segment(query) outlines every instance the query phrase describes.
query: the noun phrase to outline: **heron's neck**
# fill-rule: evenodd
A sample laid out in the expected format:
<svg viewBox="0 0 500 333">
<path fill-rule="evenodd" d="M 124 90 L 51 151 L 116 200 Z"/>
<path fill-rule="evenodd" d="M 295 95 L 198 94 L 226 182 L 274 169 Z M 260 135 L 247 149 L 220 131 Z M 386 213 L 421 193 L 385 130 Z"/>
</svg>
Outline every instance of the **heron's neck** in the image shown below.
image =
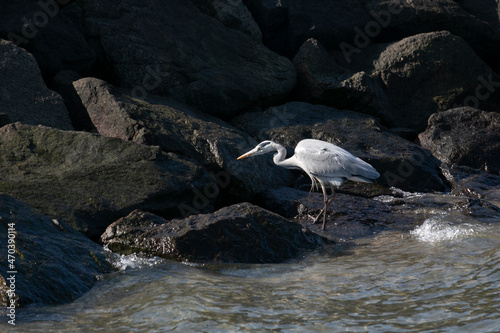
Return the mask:
<svg viewBox="0 0 500 333">
<path fill-rule="evenodd" d="M 281 167 L 288 168 L 293 168 L 293 165 L 289 165 L 288 161 L 290 160 L 288 159 L 285 160 L 286 154 L 286 149 L 282 146 L 279 144 L 273 142 L 273 145 L 277 152 L 273 157 L 273 160 L 275 164 Z"/>
</svg>

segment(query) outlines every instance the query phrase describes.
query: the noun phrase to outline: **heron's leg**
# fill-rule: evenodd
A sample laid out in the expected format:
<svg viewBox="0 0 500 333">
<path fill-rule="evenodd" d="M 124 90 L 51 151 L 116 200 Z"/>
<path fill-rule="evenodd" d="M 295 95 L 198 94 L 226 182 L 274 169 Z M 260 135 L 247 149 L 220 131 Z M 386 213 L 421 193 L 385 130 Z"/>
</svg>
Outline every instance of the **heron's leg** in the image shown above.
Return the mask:
<svg viewBox="0 0 500 333">
<path fill-rule="evenodd" d="M 330 197 L 326 203 L 325 204 L 324 211 L 324 217 L 323 222 L 322 231 L 324 231 L 326 226 L 326 222 L 327 208 L 330 203 L 333 199 L 335 195 L 335 191 L 334 187 L 330 184 L 331 193 Z"/>
<path fill-rule="evenodd" d="M 313 224 L 317 223 L 321 215 L 324 213 L 324 222 L 323 226 L 326 222 L 326 215 L 327 201 L 328 203 L 327 197 L 326 190 L 322 182 L 320 182 L 320 183 L 324 198 L 324 206 L 313 222 Z"/>
</svg>

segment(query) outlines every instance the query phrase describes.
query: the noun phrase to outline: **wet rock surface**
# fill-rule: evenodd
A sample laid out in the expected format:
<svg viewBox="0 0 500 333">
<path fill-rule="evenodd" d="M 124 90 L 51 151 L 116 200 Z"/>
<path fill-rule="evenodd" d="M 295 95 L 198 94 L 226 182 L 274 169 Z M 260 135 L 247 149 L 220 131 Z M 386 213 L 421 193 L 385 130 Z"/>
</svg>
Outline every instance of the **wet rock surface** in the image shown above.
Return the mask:
<svg viewBox="0 0 500 333">
<path fill-rule="evenodd" d="M 313 233 L 306 231 L 297 223 L 291 222 L 281 216 L 249 203 L 243 203 L 223 208 L 211 214 L 195 215 L 182 220 L 162 221 L 152 214 L 136 211 L 109 226 L 100 239 L 112 250 L 121 253 L 140 252 L 176 260 L 202 262 L 223 262 L 260 263 L 281 262 L 295 257 L 303 251 L 314 249 L 325 243 L 325 239 Z"/>
<path fill-rule="evenodd" d="M 53 220 L 37 212 L 25 203 L 4 194 L 0 194 L 0 233 L 6 237 L 0 238 L 0 245 L 3 249 L 8 250 L 8 239 L 7 235 L 9 230 L 15 235 L 15 255 L 7 258 L 7 250 L 0 255 L 0 275 L 7 278 L 13 274 L 8 271 L 15 271 L 15 283 L 19 306 L 25 306 L 31 304 L 55 304 L 72 301 L 86 292 L 91 288 L 99 276 L 112 270 L 101 247 L 60 220 Z M 13 265 L 15 269 L 10 268 L 9 263 Z"/>
<path fill-rule="evenodd" d="M 78 230 L 91 237 L 98 237 L 111 222 L 138 207 L 173 216 L 180 216 L 179 206 L 184 203 L 190 203 L 194 195 L 193 189 L 202 189 L 207 184 L 214 181 L 210 175 L 200 167 L 173 154 L 162 153 L 157 147 L 141 145 L 113 138 L 108 138 L 88 133 L 65 131 L 44 127 L 14 123 L 0 128 L 0 191 L 23 200 L 52 218 L 62 218 Z"/>
<path fill-rule="evenodd" d="M 409 193 L 394 189 L 389 193 L 370 198 L 349 194 L 340 189 L 329 206 L 325 231 L 321 231 L 321 223 L 311 224 L 323 207 L 323 198 L 322 194 L 284 187 L 268 191 L 265 196 L 265 208 L 273 209 L 280 214 L 300 223 L 309 230 L 323 236 L 331 241 L 343 243 L 360 238 L 373 236 L 383 231 L 392 230 L 409 231 L 422 223 L 427 219 L 445 213 L 453 213 L 457 219 L 475 218 L 487 223 L 500 221 L 500 205 L 493 198 L 498 198 L 497 193 L 491 196 L 492 201 L 462 196 L 452 196 L 444 194 L 418 193 Z"/>
<path fill-rule="evenodd" d="M 419 139 L 422 145 L 432 151 L 434 155 L 444 163 L 462 165 L 495 173 L 500 172 L 500 114 L 495 112 L 486 112 L 468 107 L 462 107 L 434 114 L 429 118 L 428 127 L 424 132 L 419 135 Z"/>
</svg>

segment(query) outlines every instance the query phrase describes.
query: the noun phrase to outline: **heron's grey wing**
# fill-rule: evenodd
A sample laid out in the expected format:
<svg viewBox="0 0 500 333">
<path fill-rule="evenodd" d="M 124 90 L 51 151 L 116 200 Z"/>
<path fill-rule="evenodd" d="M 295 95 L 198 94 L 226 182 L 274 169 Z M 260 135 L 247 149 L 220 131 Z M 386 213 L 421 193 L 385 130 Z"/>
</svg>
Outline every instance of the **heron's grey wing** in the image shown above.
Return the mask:
<svg viewBox="0 0 500 333">
<path fill-rule="evenodd" d="M 375 179 L 379 177 L 378 173 L 371 165 L 356 157 L 347 151 L 339 147 L 329 143 L 315 140 L 308 140 L 303 144 L 299 143 L 295 151 L 295 155 L 302 165 L 303 168 L 307 168 L 307 171 L 314 175 L 319 177 L 338 178 L 342 178 L 361 177 L 369 179 Z"/>
<path fill-rule="evenodd" d="M 342 151 L 334 149 L 329 149 L 326 147 L 317 147 L 311 146 L 309 147 L 297 147 L 295 151 L 295 155 L 297 159 L 301 164 L 303 169 L 316 176 L 325 177 L 339 177 L 346 178 L 350 177 L 352 173 L 349 169 L 349 156 L 343 153 Z"/>
</svg>

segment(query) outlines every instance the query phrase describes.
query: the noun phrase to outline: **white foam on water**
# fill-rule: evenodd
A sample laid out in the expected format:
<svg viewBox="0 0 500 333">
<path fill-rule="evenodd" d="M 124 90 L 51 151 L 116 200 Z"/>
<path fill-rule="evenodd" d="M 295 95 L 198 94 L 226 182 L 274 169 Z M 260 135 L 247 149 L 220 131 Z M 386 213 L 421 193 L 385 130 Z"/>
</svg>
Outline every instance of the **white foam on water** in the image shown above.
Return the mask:
<svg viewBox="0 0 500 333">
<path fill-rule="evenodd" d="M 159 257 L 147 257 L 135 254 L 135 253 L 128 255 L 123 255 L 115 253 L 110 250 L 105 246 L 104 249 L 109 252 L 108 259 L 112 266 L 121 271 L 122 271 L 128 268 L 132 269 L 139 268 L 151 267 L 159 264 L 165 262 L 165 260 Z"/>
<path fill-rule="evenodd" d="M 469 223 L 453 224 L 448 221 L 443 220 L 443 218 L 439 216 L 426 219 L 423 224 L 410 231 L 410 234 L 422 242 L 434 243 L 446 241 L 454 241 L 469 237 L 478 236 L 482 233 L 483 229 L 481 226 L 473 225 Z"/>
</svg>

